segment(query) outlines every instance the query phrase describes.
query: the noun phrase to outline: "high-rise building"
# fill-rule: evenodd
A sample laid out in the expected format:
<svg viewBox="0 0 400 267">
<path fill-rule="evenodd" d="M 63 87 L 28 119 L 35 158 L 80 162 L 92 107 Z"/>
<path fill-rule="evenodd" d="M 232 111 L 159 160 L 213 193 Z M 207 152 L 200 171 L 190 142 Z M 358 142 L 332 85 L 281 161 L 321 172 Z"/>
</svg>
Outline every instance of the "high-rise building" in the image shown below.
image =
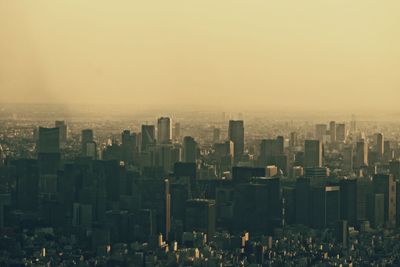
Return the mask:
<svg viewBox="0 0 400 267">
<path fill-rule="evenodd" d="M 155 126 L 153 125 L 142 125 L 141 128 L 141 151 L 148 151 L 149 147 L 155 145 L 156 141 L 155 140 Z"/>
<path fill-rule="evenodd" d="M 356 226 L 357 218 L 357 180 L 355 179 L 343 179 L 341 180 L 340 181 L 340 203 L 341 219 L 347 221 L 349 225 L 354 226 Z"/>
<path fill-rule="evenodd" d="M 125 163 L 132 162 L 133 162 L 134 155 L 137 150 L 137 137 L 136 133 L 132 133 L 128 130 L 124 130 L 122 134 L 122 143 L 121 145 L 122 159 Z"/>
<path fill-rule="evenodd" d="M 376 228 L 384 226 L 385 220 L 385 198 L 384 194 L 377 194 L 371 193 L 366 196 L 366 217 L 372 225 L 375 229 Z"/>
<path fill-rule="evenodd" d="M 343 150 L 343 170 L 345 170 L 347 172 L 351 172 L 353 169 L 353 153 L 353 145 L 349 145 L 351 146 L 346 146 Z"/>
<path fill-rule="evenodd" d="M 37 152 L 40 153 L 60 153 L 60 133 L 59 135 L 60 129 L 58 128 L 49 128 L 39 127 L 39 137 L 37 147 Z"/>
<path fill-rule="evenodd" d="M 244 151 L 244 124 L 242 120 L 230 120 L 229 123 L 228 136 L 229 140 L 233 142 L 234 144 L 234 156 L 235 162 L 241 161 L 240 160 L 243 155 Z"/>
<path fill-rule="evenodd" d="M 91 129 L 83 129 L 81 133 L 81 141 L 82 153 L 85 157 L 88 153 L 87 152 L 87 143 L 92 143 L 94 140 L 93 130 Z"/>
<path fill-rule="evenodd" d="M 380 174 L 373 176 L 373 189 L 375 194 L 384 194 L 384 212 L 385 222 L 387 226 L 392 227 L 396 226 L 396 182 L 393 175 Z"/>
<path fill-rule="evenodd" d="M 158 119 L 157 126 L 157 136 L 158 140 L 157 140 L 159 144 L 167 144 L 171 143 L 172 137 L 172 123 L 170 118 L 168 117 L 162 117 Z"/>
<path fill-rule="evenodd" d="M 190 163 L 196 162 L 197 156 L 197 143 L 194 139 L 194 138 L 190 136 L 185 136 L 183 142 L 183 148 L 184 162 L 192 162 Z"/>
<path fill-rule="evenodd" d="M 55 127 L 58 128 L 59 128 L 59 132 L 60 138 L 59 136 L 60 143 L 65 144 L 67 140 L 67 123 L 66 125 L 65 121 L 55 121 Z"/>
<path fill-rule="evenodd" d="M 181 134 L 181 124 L 178 122 L 177 121 L 174 125 L 173 134 L 173 139 L 176 141 L 180 140 Z"/>
<path fill-rule="evenodd" d="M 305 150 L 304 167 L 322 167 L 323 163 L 323 146 L 321 141 L 319 140 L 305 140 Z"/>
<path fill-rule="evenodd" d="M 362 141 L 357 142 L 356 146 L 356 150 L 355 161 L 354 167 L 358 169 L 365 166 L 368 166 L 368 144 L 362 140 Z"/>
<path fill-rule="evenodd" d="M 296 205 L 295 212 L 295 218 L 296 224 L 300 224 L 308 226 L 310 225 L 311 213 L 311 183 L 309 178 L 301 178 L 301 177 L 296 180 L 295 195 L 295 201 Z"/>
<path fill-rule="evenodd" d="M 376 136 L 376 149 L 378 160 L 383 160 L 384 150 L 384 137 L 382 133 L 378 133 Z"/>
<path fill-rule="evenodd" d="M 324 186 L 322 187 L 316 187 L 312 188 L 312 199 L 311 203 L 312 217 L 311 223 L 312 227 L 317 228 L 325 228 L 331 226 L 337 222 L 340 218 L 340 186 Z"/>
<path fill-rule="evenodd" d="M 337 138 L 336 133 L 336 123 L 335 121 L 331 121 L 329 125 L 330 125 L 329 129 L 330 133 L 330 139 L 331 143 L 335 143 Z"/>
<path fill-rule="evenodd" d="M 191 199 L 186 202 L 185 230 L 190 232 L 194 231 L 206 233 L 208 237 L 212 237 L 215 233 L 216 215 L 216 209 L 215 200 L 201 199 Z"/>
<path fill-rule="evenodd" d="M 340 142 L 344 142 L 346 139 L 346 127 L 344 123 L 340 124 L 336 124 L 336 141 Z"/>
</svg>

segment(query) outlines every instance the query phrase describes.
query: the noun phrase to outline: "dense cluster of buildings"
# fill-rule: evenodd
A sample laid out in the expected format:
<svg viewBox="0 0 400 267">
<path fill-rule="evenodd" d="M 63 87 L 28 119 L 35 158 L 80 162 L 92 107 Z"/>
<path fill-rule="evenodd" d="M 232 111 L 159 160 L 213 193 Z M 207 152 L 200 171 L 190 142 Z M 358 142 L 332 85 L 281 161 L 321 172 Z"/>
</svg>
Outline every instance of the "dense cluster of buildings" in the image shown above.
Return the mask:
<svg viewBox="0 0 400 267">
<path fill-rule="evenodd" d="M 400 173 L 399 148 L 396 140 L 385 140 L 382 133 L 365 134 L 357 129 L 355 121 L 348 124 L 342 123 L 316 124 L 314 134 L 304 134 L 296 131 L 266 139 L 246 139 L 244 120 L 229 120 L 226 130 L 227 136 L 222 136 L 223 128 L 213 127 L 211 134 L 211 143 L 196 140 L 196 136 L 182 136 L 181 123 L 173 123 L 170 117 L 160 117 L 155 125 L 145 124 L 140 126 L 140 131 L 123 130 L 119 136 L 100 143 L 93 129 L 80 129 L 80 133 L 71 133 L 65 121 L 56 121 L 54 127 L 39 127 L 33 130 L 34 153 L 32 157 L 16 157 L 24 153 L 7 155 L 0 146 L 0 262 L 6 266 L 69 266 L 73 265 L 88 266 L 294 266 L 327 265 L 400 264 L 397 243 L 400 237 L 397 228 L 400 224 Z"/>
</svg>

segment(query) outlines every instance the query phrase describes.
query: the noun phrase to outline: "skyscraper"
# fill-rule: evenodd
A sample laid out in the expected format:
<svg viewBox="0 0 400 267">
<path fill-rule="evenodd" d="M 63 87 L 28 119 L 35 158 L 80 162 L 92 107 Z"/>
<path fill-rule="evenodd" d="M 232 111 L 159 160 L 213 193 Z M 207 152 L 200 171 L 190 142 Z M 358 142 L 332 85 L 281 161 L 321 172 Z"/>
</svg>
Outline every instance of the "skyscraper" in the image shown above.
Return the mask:
<svg viewBox="0 0 400 267">
<path fill-rule="evenodd" d="M 90 143 L 94 143 L 93 138 L 93 130 L 91 129 L 83 129 L 81 133 L 81 148 L 82 154 L 83 156 L 87 156 L 87 144 Z"/>
<path fill-rule="evenodd" d="M 37 152 L 40 153 L 59 153 L 60 151 L 60 129 L 58 128 L 49 128 L 39 127 L 39 137 L 37 147 Z"/>
<path fill-rule="evenodd" d="M 153 125 L 142 125 L 141 130 L 141 151 L 147 151 L 149 147 L 155 144 L 155 126 Z"/>
<path fill-rule="evenodd" d="M 378 158 L 379 161 L 383 160 L 384 150 L 384 137 L 382 133 L 378 133 L 376 136 L 376 150 Z"/>
<path fill-rule="evenodd" d="M 212 237 L 215 232 L 216 216 L 216 211 L 215 200 L 201 199 L 191 199 L 186 202 L 186 214 L 185 227 L 186 231 L 197 231 L 201 232 L 206 233 L 208 237 Z"/>
<path fill-rule="evenodd" d="M 157 128 L 157 134 L 158 140 L 157 140 L 159 144 L 167 144 L 171 143 L 172 137 L 172 123 L 170 118 L 168 117 L 162 117 L 158 119 Z"/>
<path fill-rule="evenodd" d="M 335 121 L 331 121 L 329 125 L 330 125 L 329 129 L 330 133 L 330 139 L 331 143 L 335 143 L 336 141 L 337 136 L 336 135 L 336 123 Z"/>
<path fill-rule="evenodd" d="M 305 140 L 305 150 L 304 167 L 308 168 L 309 167 L 322 167 L 323 163 L 323 146 L 321 141 L 319 140 Z"/>
<path fill-rule="evenodd" d="M 368 166 L 368 147 L 367 143 L 362 140 L 362 141 L 357 142 L 356 147 L 355 163 L 354 166 L 356 168 L 360 168 L 364 166 Z"/>
<path fill-rule="evenodd" d="M 136 133 L 132 133 L 128 130 L 124 130 L 122 134 L 122 142 L 121 146 L 122 152 L 122 158 L 125 163 L 132 162 L 133 160 L 134 154 L 137 150 L 137 137 Z"/>
<path fill-rule="evenodd" d="M 392 227 L 396 226 L 396 182 L 393 175 L 379 174 L 381 175 L 375 175 L 373 179 L 373 189 L 375 194 L 384 194 L 384 212 L 385 222 L 387 226 Z"/>
<path fill-rule="evenodd" d="M 183 142 L 183 146 L 184 162 L 192 163 L 196 162 L 197 154 L 197 143 L 194 139 L 194 138 L 190 136 L 185 136 Z"/>
<path fill-rule="evenodd" d="M 173 132 L 173 139 L 177 141 L 180 140 L 181 134 L 181 124 L 178 122 L 177 121 L 174 125 Z"/>
<path fill-rule="evenodd" d="M 346 128 L 344 123 L 342 124 L 336 124 L 336 141 L 340 142 L 344 142 L 346 139 Z"/>
<path fill-rule="evenodd" d="M 235 162 L 238 162 L 241 158 L 244 152 L 244 124 L 243 120 L 230 120 L 229 123 L 228 136 L 229 140 L 233 142 L 234 144 L 234 154 Z"/>
</svg>

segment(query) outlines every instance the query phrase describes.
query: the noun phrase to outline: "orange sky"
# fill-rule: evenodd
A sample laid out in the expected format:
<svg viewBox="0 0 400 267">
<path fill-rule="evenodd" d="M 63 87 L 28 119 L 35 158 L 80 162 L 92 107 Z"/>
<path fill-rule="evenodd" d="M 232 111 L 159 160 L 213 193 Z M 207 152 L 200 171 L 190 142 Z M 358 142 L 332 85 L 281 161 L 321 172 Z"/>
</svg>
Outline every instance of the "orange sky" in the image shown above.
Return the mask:
<svg viewBox="0 0 400 267">
<path fill-rule="evenodd" d="M 31 1 L 0 0 L 0 102 L 44 102 L 146 105 L 183 104 L 204 104 L 225 107 L 275 107 L 281 105 L 297 108 L 306 107 L 372 107 L 399 110 L 400 88 L 400 0 L 356 0 L 252 1 L 218 0 L 184 1 L 169 0 L 165 1 L 43 0 Z"/>
</svg>

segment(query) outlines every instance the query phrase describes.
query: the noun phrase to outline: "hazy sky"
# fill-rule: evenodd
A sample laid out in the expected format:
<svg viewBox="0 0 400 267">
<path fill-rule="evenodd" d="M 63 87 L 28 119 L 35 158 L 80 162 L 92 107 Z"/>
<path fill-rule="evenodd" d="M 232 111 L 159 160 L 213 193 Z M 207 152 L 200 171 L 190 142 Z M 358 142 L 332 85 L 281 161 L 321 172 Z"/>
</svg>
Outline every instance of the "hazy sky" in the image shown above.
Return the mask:
<svg viewBox="0 0 400 267">
<path fill-rule="evenodd" d="M 210 105 L 226 107 L 275 107 L 280 105 L 309 108 L 325 106 L 351 109 L 369 106 L 399 110 L 400 90 L 400 0 L 277 0 L 271 1 L 197 0 L 130 1 L 72 0 L 57 1 L 51 0 L 0 0 L 0 102 L 24 102 L 105 103 L 139 105 L 185 104 Z"/>
</svg>

